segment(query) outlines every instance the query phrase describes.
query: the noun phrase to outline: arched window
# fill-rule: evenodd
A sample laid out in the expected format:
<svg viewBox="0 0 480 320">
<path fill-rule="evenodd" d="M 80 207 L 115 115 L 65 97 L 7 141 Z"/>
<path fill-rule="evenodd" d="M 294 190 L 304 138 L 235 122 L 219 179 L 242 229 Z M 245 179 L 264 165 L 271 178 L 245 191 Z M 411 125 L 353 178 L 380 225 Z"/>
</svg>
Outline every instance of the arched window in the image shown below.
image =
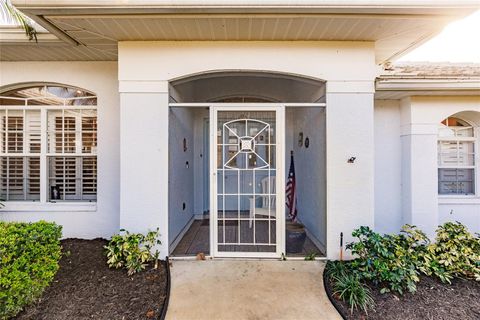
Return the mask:
<svg viewBox="0 0 480 320">
<path fill-rule="evenodd" d="M 95 201 L 97 192 L 97 99 L 95 94 L 82 89 L 54 84 L 47 84 L 22 87 L 0 92 L 0 199 L 7 201 L 38 201 L 42 202 L 71 201 Z"/>
<path fill-rule="evenodd" d="M 438 193 L 442 195 L 456 195 L 454 194 L 470 195 L 475 194 L 475 139 L 474 128 L 467 122 L 461 119 L 453 117 L 450 117 L 442 121 L 439 129 L 438 152 Z"/>
</svg>

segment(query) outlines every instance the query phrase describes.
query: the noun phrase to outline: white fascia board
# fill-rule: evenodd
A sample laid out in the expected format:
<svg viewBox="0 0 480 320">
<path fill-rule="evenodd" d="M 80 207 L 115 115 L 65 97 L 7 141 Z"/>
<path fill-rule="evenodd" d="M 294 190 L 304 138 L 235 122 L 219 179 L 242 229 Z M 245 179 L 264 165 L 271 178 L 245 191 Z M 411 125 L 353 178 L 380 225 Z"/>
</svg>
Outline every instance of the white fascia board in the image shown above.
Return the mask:
<svg viewBox="0 0 480 320">
<path fill-rule="evenodd" d="M 304 11 L 308 13 L 358 13 L 429 14 L 437 14 L 458 15 L 459 13 L 480 8 L 479 0 L 406 0 L 402 1 L 396 0 L 332 0 L 328 1 L 310 0 L 297 1 L 287 0 L 252 0 L 248 1 L 230 0 L 114 0 L 91 0 L 12 0 L 13 4 L 19 9 L 35 14 L 45 14 L 54 10 L 58 10 L 63 14 L 67 11 L 77 11 L 94 9 L 100 14 L 107 13 L 132 12 L 132 10 L 148 10 L 157 9 L 186 11 L 195 10 L 202 13 L 217 11 L 227 11 L 231 9 L 243 10 L 247 9 L 260 10 L 265 10 L 273 12 L 297 12 Z"/>
<path fill-rule="evenodd" d="M 474 78 L 470 79 L 418 79 L 386 80 L 381 79 L 376 81 L 375 88 L 376 86 L 376 91 L 435 91 L 440 90 L 444 91 L 453 90 L 480 90 L 480 78 Z"/>
</svg>

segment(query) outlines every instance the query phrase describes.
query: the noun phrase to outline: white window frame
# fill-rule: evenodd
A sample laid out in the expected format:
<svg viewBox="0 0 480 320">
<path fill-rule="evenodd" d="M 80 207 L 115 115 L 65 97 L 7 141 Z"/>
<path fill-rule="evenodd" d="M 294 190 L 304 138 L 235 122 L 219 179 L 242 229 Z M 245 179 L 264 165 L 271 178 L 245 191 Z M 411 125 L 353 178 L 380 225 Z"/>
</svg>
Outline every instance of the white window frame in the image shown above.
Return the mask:
<svg viewBox="0 0 480 320">
<path fill-rule="evenodd" d="M 1 153 L 2 156 L 24 157 L 25 156 L 36 156 L 40 157 L 40 201 L 3 201 L 4 207 L 1 211 L 18 212 L 28 211 L 33 212 L 43 211 L 46 212 L 76 212 L 97 211 L 98 189 L 97 190 L 97 201 L 73 200 L 49 201 L 49 192 L 48 157 L 75 157 L 79 155 L 78 153 L 50 153 L 48 149 L 48 111 L 91 110 L 96 110 L 98 119 L 98 105 L 67 105 L 65 102 L 71 100 L 90 99 L 98 97 L 92 96 L 70 98 L 65 98 L 63 105 L 28 105 L 28 100 L 35 100 L 39 98 L 19 98 L 7 97 L 1 96 L 5 100 L 23 100 L 25 105 L 1 105 L 0 110 L 40 110 L 41 127 L 40 140 L 41 144 L 40 153 L 33 154 L 29 153 Z M 94 156 L 98 158 L 97 153 L 81 153 L 82 157 Z M 97 176 L 97 186 L 98 184 L 98 174 Z"/>
<path fill-rule="evenodd" d="M 462 200 L 468 199 L 480 202 L 478 183 L 479 179 L 478 160 L 479 153 L 478 150 L 478 146 L 479 146 L 477 137 L 479 136 L 478 128 L 472 125 L 467 121 L 459 117 L 458 119 L 468 124 L 470 126 L 464 127 L 456 127 L 459 128 L 466 129 L 471 128 L 473 133 L 473 137 L 463 137 L 459 136 L 449 137 L 442 137 L 438 136 L 437 143 L 437 151 L 438 149 L 438 143 L 445 141 L 446 142 L 473 142 L 473 149 L 474 147 L 473 158 L 474 164 L 471 166 L 442 166 L 438 164 L 439 157 L 438 150 L 437 153 L 437 173 L 440 169 L 473 169 L 473 194 L 443 194 L 439 193 L 438 188 L 440 181 L 440 177 L 438 173 L 437 174 L 437 195 L 439 198 L 440 203 L 451 203 L 457 199 Z M 456 118 L 458 117 L 447 117 L 450 118 Z M 455 128 L 453 125 L 451 128 Z"/>
</svg>

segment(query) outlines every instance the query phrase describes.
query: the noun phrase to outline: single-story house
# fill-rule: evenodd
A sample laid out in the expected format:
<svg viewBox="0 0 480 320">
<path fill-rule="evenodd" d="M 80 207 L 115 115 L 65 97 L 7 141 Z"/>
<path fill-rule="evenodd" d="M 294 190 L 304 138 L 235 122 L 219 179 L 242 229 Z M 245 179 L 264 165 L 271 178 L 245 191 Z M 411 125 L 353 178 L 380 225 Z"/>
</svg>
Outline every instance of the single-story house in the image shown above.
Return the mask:
<svg viewBox="0 0 480 320">
<path fill-rule="evenodd" d="M 61 223 L 65 237 L 90 238 L 111 236 L 121 228 L 138 233 L 159 227 L 161 235 L 161 256 L 182 256 L 203 252 L 213 257 L 294 257 L 312 253 L 332 259 L 339 258 L 341 233 L 348 243 L 353 229 L 365 224 L 380 232 L 398 232 L 404 223 L 415 224 L 432 237 L 438 224 L 452 220 L 463 222 L 472 232 L 480 232 L 480 178 L 478 146 L 480 133 L 480 65 L 391 64 L 396 60 L 438 34 L 446 24 L 478 10 L 478 1 L 390 0 L 301 1 L 153 0 L 148 1 L 12 0 L 13 4 L 34 20 L 38 28 L 37 42 L 29 40 L 18 26 L 0 27 L 0 198 L 5 206 L 0 212 L 0 220 L 34 221 L 42 219 Z M 299 252 L 287 248 L 287 217 L 294 212 L 306 228 L 307 240 Z"/>
</svg>

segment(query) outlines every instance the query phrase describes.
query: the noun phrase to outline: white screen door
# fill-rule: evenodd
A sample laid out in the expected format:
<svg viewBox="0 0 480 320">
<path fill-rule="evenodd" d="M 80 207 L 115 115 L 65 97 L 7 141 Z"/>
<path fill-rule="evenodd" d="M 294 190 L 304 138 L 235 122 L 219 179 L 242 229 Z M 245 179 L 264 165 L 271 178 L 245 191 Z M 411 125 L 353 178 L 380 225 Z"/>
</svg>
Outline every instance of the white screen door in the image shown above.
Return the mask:
<svg viewBox="0 0 480 320">
<path fill-rule="evenodd" d="M 210 108 L 210 121 L 211 157 L 210 162 L 211 182 L 210 186 L 211 200 L 211 252 L 218 257 L 279 257 L 284 251 L 284 217 L 285 213 L 284 204 L 284 160 L 284 107 L 279 105 L 257 106 L 250 104 L 229 104 L 227 105 L 215 105 Z"/>
</svg>

